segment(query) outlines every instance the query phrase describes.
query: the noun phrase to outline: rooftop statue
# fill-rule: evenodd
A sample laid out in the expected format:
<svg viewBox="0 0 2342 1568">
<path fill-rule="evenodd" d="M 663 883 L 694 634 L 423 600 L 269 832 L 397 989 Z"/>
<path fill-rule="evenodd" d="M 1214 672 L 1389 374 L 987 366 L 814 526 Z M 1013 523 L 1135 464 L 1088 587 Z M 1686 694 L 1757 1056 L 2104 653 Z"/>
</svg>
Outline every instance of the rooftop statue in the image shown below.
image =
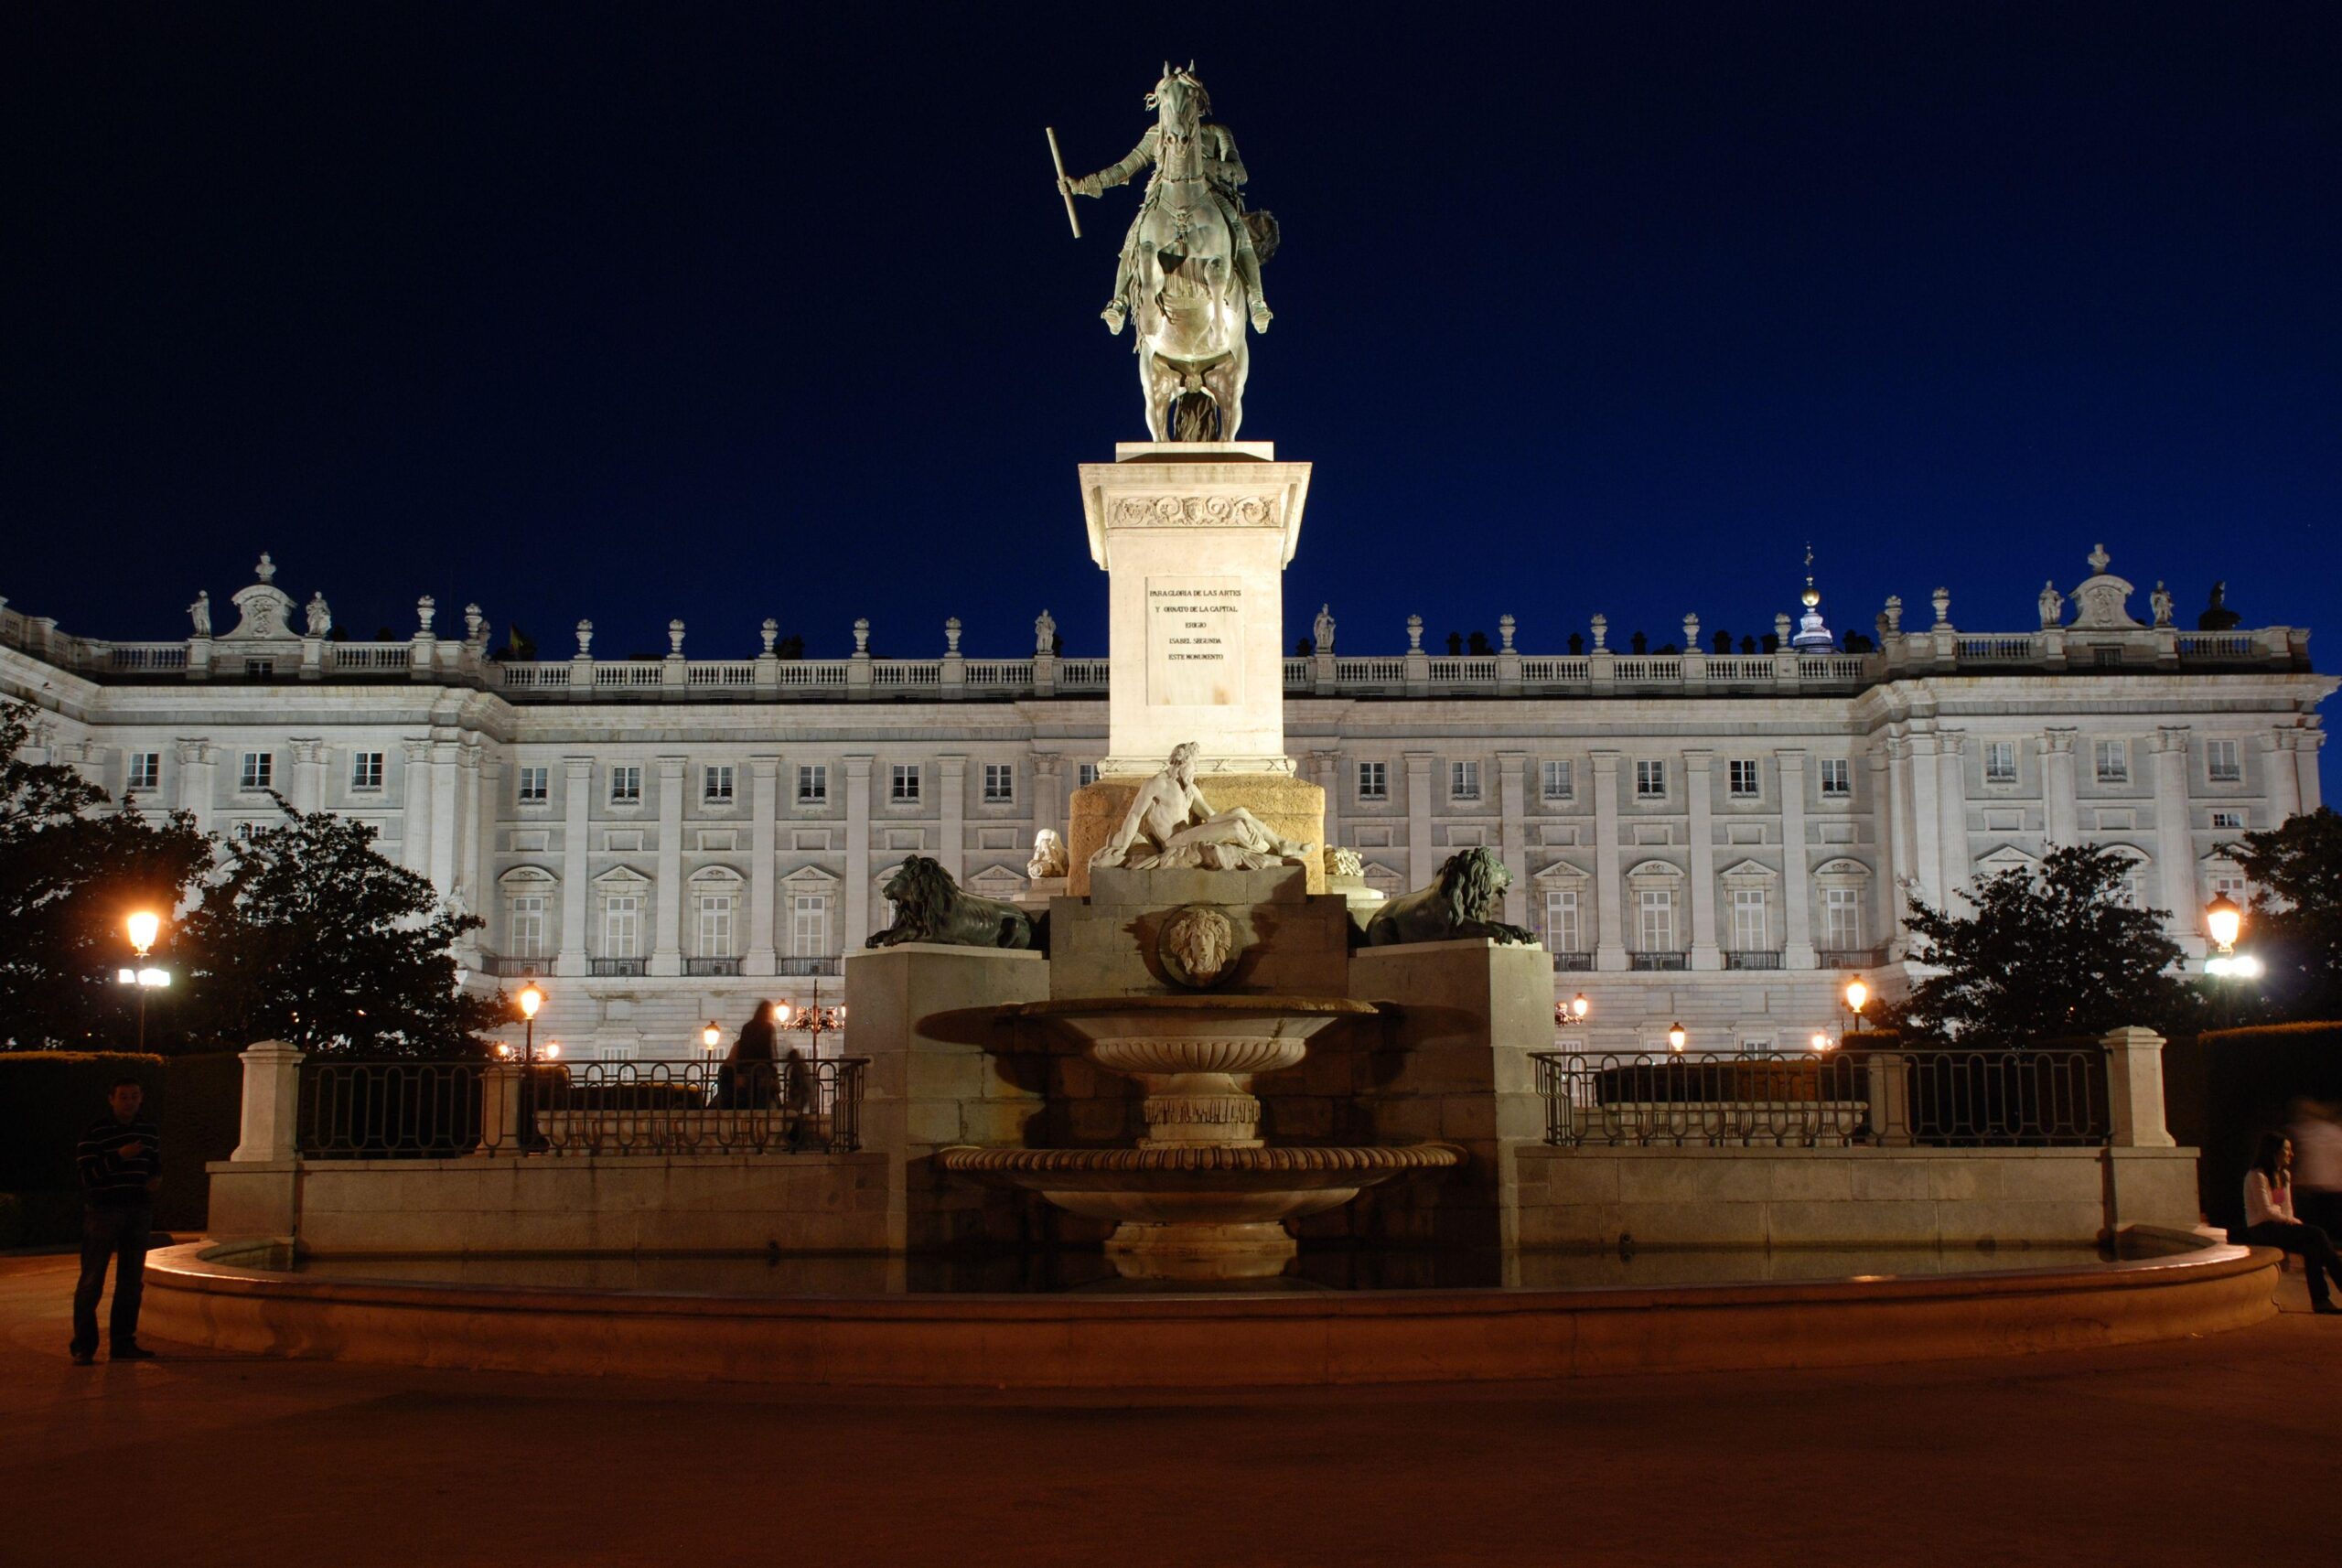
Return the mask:
<svg viewBox="0 0 2342 1568">
<path fill-rule="evenodd" d="M 1135 870 L 1174 869 L 1255 870 L 1305 863 L 1317 846 L 1283 839 L 1244 807 L 1215 813 L 1196 785 L 1198 748 L 1193 742 L 1176 746 L 1166 766 L 1137 790 L 1121 824 L 1091 859 L 1092 867 L 1125 867 Z"/>
<path fill-rule="evenodd" d="M 1142 167 L 1155 168 L 1123 247 L 1112 297 L 1101 316 L 1114 334 L 1133 317 L 1150 435 L 1156 441 L 1233 440 L 1237 434 L 1250 360 L 1244 328 L 1265 333 L 1273 317 L 1262 290 L 1261 265 L 1276 249 L 1278 231 L 1272 214 L 1246 211 L 1241 189 L 1249 178 L 1229 128 L 1209 121 L 1209 96 L 1192 70 L 1165 63 L 1161 79 L 1145 101 L 1159 119 L 1125 157 L 1105 169 L 1077 178 L 1058 177 L 1060 192 L 1094 198 L 1132 179 Z"/>
</svg>

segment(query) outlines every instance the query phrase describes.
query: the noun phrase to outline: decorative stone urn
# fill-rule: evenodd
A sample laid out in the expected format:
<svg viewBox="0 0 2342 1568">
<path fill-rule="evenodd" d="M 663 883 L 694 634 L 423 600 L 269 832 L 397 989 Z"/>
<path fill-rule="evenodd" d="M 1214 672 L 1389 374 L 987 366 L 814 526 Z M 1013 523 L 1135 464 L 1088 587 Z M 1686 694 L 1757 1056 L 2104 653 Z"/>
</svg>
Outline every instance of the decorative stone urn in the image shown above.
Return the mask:
<svg viewBox="0 0 2342 1568">
<path fill-rule="evenodd" d="M 1284 1221 L 1347 1204 L 1363 1188 L 1402 1175 L 1450 1168 L 1462 1161 L 1462 1150 L 1439 1143 L 1402 1147 L 1269 1148 L 1256 1136 L 1261 1107 L 1251 1088 L 1255 1074 L 1290 1069 L 1305 1059 L 1309 1037 L 1341 1018 L 1374 1015 L 1373 1004 L 1343 998 L 1298 996 L 1143 995 L 1035 1002 L 1006 1010 L 1014 1016 L 1055 1020 L 1079 1033 L 1093 1063 L 1138 1079 L 1144 1089 L 1145 1134 L 1135 1148 L 1086 1150 L 946 1148 L 935 1156 L 940 1169 L 1019 1186 L 1071 1212 L 1120 1222 L 1106 1251 L 1123 1278 L 1172 1281 L 1224 1281 L 1277 1275 L 1298 1250 Z"/>
</svg>

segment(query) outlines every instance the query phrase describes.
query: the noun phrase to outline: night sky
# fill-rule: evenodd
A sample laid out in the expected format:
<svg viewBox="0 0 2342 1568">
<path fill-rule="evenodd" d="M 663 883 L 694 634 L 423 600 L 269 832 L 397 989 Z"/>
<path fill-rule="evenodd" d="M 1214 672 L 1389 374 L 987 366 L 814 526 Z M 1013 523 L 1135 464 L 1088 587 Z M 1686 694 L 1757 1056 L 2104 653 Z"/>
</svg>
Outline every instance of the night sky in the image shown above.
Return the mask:
<svg viewBox="0 0 2342 1568">
<path fill-rule="evenodd" d="M 1889 592 L 1920 622 L 1939 584 L 1964 628 L 2026 629 L 2045 576 L 2070 589 L 2096 540 L 2142 590 L 2167 579 L 2188 626 L 2218 576 L 2248 624 L 2305 623 L 2337 642 L 2342 499 L 2342 5 L 1423 5 L 1119 7 L 503 5 L 105 5 L 78 2 L 1 9 L 0 595 L 91 636 L 180 637 L 197 587 L 224 602 L 267 548 L 296 598 L 322 587 L 353 636 L 411 632 L 415 596 L 435 594 L 445 631 L 470 598 L 560 658 L 585 615 L 603 656 L 659 652 L 677 615 L 696 657 L 746 656 L 765 615 L 833 656 L 865 614 L 883 656 L 933 656 L 954 613 L 972 654 L 1023 654 L 1045 604 L 1074 654 L 1103 652 L 1106 579 L 1087 560 L 1073 466 L 1144 435 L 1130 344 L 1098 323 L 1134 190 L 1080 204 L 1086 238 L 1069 237 L 1041 130 L 1053 123 L 1076 174 L 1129 150 L 1161 59 L 1194 58 L 1285 238 L 1265 277 L 1278 322 L 1256 348 L 1244 435 L 1317 465 L 1300 554 L 1288 575 L 1288 642 L 1329 599 L 1348 653 L 1397 650 L 1411 610 L 1438 640 L 1517 615 L 1524 650 L 1557 652 L 1595 610 L 1671 641 L 1686 609 L 1739 635 L 1791 608 L 1810 538 L 1832 626 L 1864 630 Z"/>
</svg>

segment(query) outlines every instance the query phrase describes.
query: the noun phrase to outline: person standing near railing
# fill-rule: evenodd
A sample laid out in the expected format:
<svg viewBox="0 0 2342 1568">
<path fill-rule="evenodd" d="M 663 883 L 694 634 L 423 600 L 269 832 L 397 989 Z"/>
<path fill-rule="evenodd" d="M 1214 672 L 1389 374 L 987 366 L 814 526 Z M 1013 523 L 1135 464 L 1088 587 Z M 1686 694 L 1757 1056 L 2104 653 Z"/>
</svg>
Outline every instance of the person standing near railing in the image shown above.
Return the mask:
<svg viewBox="0 0 2342 1568">
<path fill-rule="evenodd" d="M 161 1182 L 159 1130 L 140 1116 L 144 1089 L 134 1078 L 122 1077 L 112 1082 L 108 1098 L 109 1112 L 84 1133 L 77 1147 L 77 1169 L 85 1201 L 81 1262 L 73 1301 L 70 1354 L 76 1365 L 92 1365 L 98 1342 L 97 1309 L 110 1262 L 117 1267 L 109 1326 L 110 1360 L 131 1361 L 152 1359 L 154 1354 L 136 1344 L 135 1333 L 143 1295 L 143 1267 L 152 1229 L 153 1197 Z"/>
<path fill-rule="evenodd" d="M 2252 1244 L 2276 1248 L 2304 1259 L 2313 1311 L 2325 1316 L 2342 1312 L 2330 1294 L 2329 1281 L 2342 1282 L 2342 1262 L 2326 1231 L 2295 1219 L 2292 1199 L 2293 1144 L 2283 1133 L 2264 1133 L 2242 1187 L 2246 1223 L 2240 1240 Z"/>
<path fill-rule="evenodd" d="M 2304 1098 L 2294 1101 L 2288 1132 L 2295 1150 L 2294 1190 L 2296 1207 L 2303 1220 L 2326 1230 L 2330 1237 L 2342 1232 L 2342 1122 L 2337 1122 L 2336 1105 Z"/>
</svg>

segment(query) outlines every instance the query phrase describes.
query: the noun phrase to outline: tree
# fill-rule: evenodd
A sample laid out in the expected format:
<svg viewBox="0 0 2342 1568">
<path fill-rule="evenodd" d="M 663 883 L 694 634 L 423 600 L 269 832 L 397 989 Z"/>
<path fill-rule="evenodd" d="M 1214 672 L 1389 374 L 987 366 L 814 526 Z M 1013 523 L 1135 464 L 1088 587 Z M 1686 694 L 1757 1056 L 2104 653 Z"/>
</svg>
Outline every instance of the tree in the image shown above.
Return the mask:
<svg viewBox="0 0 2342 1568">
<path fill-rule="evenodd" d="M 462 933 L 485 922 L 446 908 L 428 879 L 390 862 L 372 847 L 372 827 L 327 812 L 300 814 L 278 799 L 285 821 L 226 843 L 227 865 L 183 929 L 199 1018 L 192 1033 L 216 1048 L 239 1049 L 257 1039 L 282 1038 L 308 1049 L 369 1056 L 441 1058 L 478 1054 L 488 1048 L 479 1033 L 505 1020 L 505 1002 L 459 991 L 452 945 Z"/>
<path fill-rule="evenodd" d="M 27 759 L 35 736 L 35 710 L 20 703 L 0 703 L 0 1048 L 125 1047 L 129 1000 L 114 983 L 114 971 L 130 957 L 124 920 L 142 906 L 169 917 L 211 864 L 210 844 L 184 812 L 150 823 L 127 799 L 115 810 L 106 793 L 67 765 Z"/>
<path fill-rule="evenodd" d="M 2142 1024 L 2165 1031 L 2191 1026 L 2202 1000 L 2176 970 L 2184 951 L 2165 935 L 2159 912 L 2132 908 L 2120 894 L 2128 864 L 2111 849 L 2076 846 L 2052 850 L 2036 870 L 2012 869 L 1971 882 L 1973 914 L 1961 917 L 1913 899 L 1907 923 L 1919 941 L 1913 955 L 1941 972 L 1921 982 L 1899 1011 L 1903 1026 L 1920 1035 L 2010 1046 L 2057 1036 L 2098 1035 L 2118 1026 Z"/>
<path fill-rule="evenodd" d="M 2245 938 L 2251 952 L 2264 962 L 2261 1013 L 2278 1019 L 2330 1019 L 2342 1015 L 2342 815 L 2323 806 L 2315 812 L 2293 816 L 2277 828 L 2246 834 L 2240 843 L 2223 846 L 2237 861 L 2253 888 Z"/>
</svg>

